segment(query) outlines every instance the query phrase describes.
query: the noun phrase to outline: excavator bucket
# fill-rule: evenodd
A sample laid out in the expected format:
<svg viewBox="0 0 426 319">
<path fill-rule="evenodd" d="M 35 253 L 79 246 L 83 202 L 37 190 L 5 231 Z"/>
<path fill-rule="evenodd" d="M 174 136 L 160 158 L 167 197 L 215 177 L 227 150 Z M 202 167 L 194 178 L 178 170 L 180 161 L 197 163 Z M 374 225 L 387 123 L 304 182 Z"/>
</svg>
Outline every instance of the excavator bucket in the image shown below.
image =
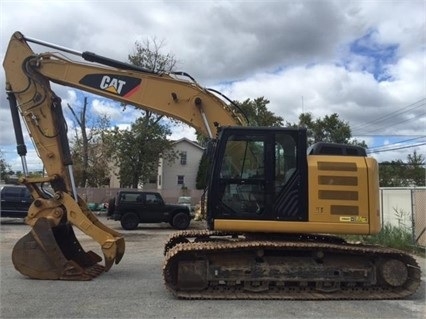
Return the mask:
<svg viewBox="0 0 426 319">
<path fill-rule="evenodd" d="M 76 237 L 72 227 L 69 223 L 52 227 L 48 219 L 40 217 L 34 225 L 31 231 L 17 242 L 13 249 L 12 256 L 12 260 L 15 267 L 20 273 L 34 279 L 45 279 L 80 280 L 78 281 L 90 280 L 105 271 L 105 267 L 97 263 L 103 259 L 98 255 L 91 251 L 85 252 Z"/>
<path fill-rule="evenodd" d="M 53 198 L 37 198 L 29 208 L 26 223 L 32 227 L 31 231 L 17 242 L 12 251 L 12 260 L 15 267 L 20 273 L 34 279 L 89 280 L 109 270 L 114 263 L 119 264 L 125 252 L 125 242 L 122 235 L 102 224 L 79 197 L 77 201 L 66 192 L 57 192 Z M 81 231 L 89 236 L 101 245 L 105 265 L 98 264 L 103 258 L 91 251 L 86 252 L 80 244 L 73 230 L 74 225 Z"/>
</svg>

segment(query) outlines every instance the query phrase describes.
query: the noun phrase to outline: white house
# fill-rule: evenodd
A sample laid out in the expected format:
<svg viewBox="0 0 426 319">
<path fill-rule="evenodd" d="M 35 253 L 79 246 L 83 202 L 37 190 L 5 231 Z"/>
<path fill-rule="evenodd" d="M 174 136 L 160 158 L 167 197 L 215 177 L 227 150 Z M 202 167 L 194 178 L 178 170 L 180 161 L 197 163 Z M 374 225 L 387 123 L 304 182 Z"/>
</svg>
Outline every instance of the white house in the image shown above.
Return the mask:
<svg viewBox="0 0 426 319">
<path fill-rule="evenodd" d="M 172 163 L 165 161 L 160 157 L 159 162 L 158 171 L 155 179 L 155 175 L 149 182 L 143 184 L 143 189 L 156 189 L 163 192 L 164 190 L 168 194 L 177 194 L 177 196 L 184 190 L 194 191 L 196 187 L 196 178 L 198 171 L 199 165 L 204 149 L 197 143 L 186 138 L 182 138 L 173 143 L 173 151 L 177 151 L 179 157 Z M 111 167 L 110 188 L 119 188 L 120 184 L 118 176 L 118 169 L 115 167 Z"/>
<path fill-rule="evenodd" d="M 160 160 L 157 178 L 157 190 L 181 190 L 183 189 L 194 190 L 196 185 L 196 178 L 200 162 L 204 149 L 197 143 L 186 138 L 182 138 L 173 143 L 173 150 L 178 152 L 179 158 L 172 163 L 169 163 L 160 158 Z"/>
</svg>

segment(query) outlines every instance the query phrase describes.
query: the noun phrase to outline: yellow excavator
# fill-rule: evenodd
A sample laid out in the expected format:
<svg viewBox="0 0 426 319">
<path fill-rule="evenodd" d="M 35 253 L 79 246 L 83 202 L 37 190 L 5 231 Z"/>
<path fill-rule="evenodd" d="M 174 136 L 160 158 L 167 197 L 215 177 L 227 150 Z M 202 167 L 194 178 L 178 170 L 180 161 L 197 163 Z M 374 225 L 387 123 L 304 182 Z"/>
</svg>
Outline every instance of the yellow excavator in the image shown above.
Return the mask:
<svg viewBox="0 0 426 319">
<path fill-rule="evenodd" d="M 401 251 L 383 247 L 347 243 L 339 234 L 377 234 L 381 228 L 379 205 L 378 165 L 361 147 L 321 142 L 307 148 L 306 128 L 249 127 L 242 112 L 218 91 L 203 88 L 185 73 L 158 73 L 89 52 L 80 52 L 28 37 L 17 31 L 11 38 L 3 63 L 6 75 L 6 87 L 14 125 L 18 152 L 22 159 L 25 176 L 21 181 L 31 191 L 34 201 L 29 210 L 26 222 L 32 227 L 30 232 L 17 242 L 11 255 L 16 270 L 32 279 L 90 280 L 120 261 L 126 249 L 123 236 L 101 223 L 76 192 L 66 126 L 60 99 L 50 88 L 51 82 L 89 92 L 180 120 L 212 139 L 210 154 L 211 163 L 207 196 L 207 229 L 176 232 L 165 244 L 163 274 L 166 286 L 176 297 L 190 299 L 391 299 L 407 297 L 416 291 L 420 283 L 421 271 L 414 258 Z M 24 121 L 48 175 L 42 178 L 29 178 L 25 160 L 26 152 L 20 120 Z M 103 252 L 105 265 L 100 264 L 102 258 L 93 252 L 85 252 L 77 240 L 73 225 L 99 243 Z M 28 42 L 55 49 L 60 52 L 34 53 Z M 49 183 L 54 191 L 52 197 L 45 194 L 42 183 Z M 71 60 L 68 55 L 75 55 L 88 62 Z"/>
</svg>

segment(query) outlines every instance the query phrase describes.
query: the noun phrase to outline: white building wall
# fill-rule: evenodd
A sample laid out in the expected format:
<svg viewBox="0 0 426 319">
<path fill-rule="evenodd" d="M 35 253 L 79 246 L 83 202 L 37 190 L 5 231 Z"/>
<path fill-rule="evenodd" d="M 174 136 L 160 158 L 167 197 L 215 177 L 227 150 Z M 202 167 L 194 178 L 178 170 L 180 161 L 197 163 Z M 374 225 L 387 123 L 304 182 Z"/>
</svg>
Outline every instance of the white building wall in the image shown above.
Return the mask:
<svg viewBox="0 0 426 319">
<path fill-rule="evenodd" d="M 183 175 L 185 186 L 190 192 L 196 188 L 196 178 L 198 171 L 199 165 L 203 152 L 203 148 L 195 142 L 193 142 L 185 138 L 183 138 L 175 142 L 173 149 L 175 151 L 187 153 L 187 161 L 186 165 L 182 165 L 179 157 L 171 164 L 161 158 L 159 160 L 159 164 L 157 176 L 157 185 L 153 184 L 144 184 L 142 188 L 146 190 L 148 189 L 169 190 L 174 192 L 182 189 L 182 185 L 177 185 L 178 175 Z M 120 188 L 120 182 L 116 174 L 119 169 L 111 164 L 110 173 L 110 188 Z"/>
<path fill-rule="evenodd" d="M 398 227 L 402 226 L 407 227 L 412 227 L 412 209 L 411 188 L 381 188 L 381 201 L 382 223 L 389 223 L 394 226 Z"/>
<path fill-rule="evenodd" d="M 168 190 L 181 190 L 183 185 L 178 185 L 178 175 L 184 175 L 184 185 L 189 190 L 194 190 L 196 186 L 196 178 L 198 171 L 199 165 L 203 152 L 203 148 L 196 144 L 184 138 L 176 142 L 174 146 L 174 151 L 179 151 L 177 153 L 186 152 L 187 156 L 187 160 L 185 165 L 181 164 L 180 156 L 171 164 L 166 161 L 162 161 L 159 170 L 159 176 L 161 176 L 161 185 L 157 185 L 159 189 Z"/>
</svg>

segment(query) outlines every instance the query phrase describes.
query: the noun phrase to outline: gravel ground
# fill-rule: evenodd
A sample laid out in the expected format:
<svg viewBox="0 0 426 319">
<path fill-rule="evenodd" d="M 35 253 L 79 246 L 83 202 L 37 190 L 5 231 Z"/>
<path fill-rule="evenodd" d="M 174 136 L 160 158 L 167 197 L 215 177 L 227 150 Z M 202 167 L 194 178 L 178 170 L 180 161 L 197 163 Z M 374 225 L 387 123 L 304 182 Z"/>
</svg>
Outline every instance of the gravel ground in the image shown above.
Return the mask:
<svg viewBox="0 0 426 319">
<path fill-rule="evenodd" d="M 14 269 L 11 259 L 12 248 L 16 241 L 30 230 L 28 226 L 17 220 L 3 220 L 0 229 L 1 256 L 0 263 L 1 276 L 0 297 L 1 308 L 0 318 L 358 318 L 426 318 L 425 299 L 425 259 L 418 259 L 423 268 L 422 285 L 416 293 L 406 300 L 374 301 L 246 301 L 242 300 L 232 301 L 221 300 L 217 301 L 201 300 L 191 301 L 175 299 L 164 287 L 162 275 L 163 254 L 163 246 L 169 235 L 174 231 L 165 224 L 152 224 L 140 226 L 136 231 L 123 231 L 118 223 L 107 219 L 101 215 L 100 220 L 110 227 L 124 234 L 126 241 L 126 252 L 121 263 L 112 267 L 110 271 L 89 282 L 44 281 L 27 279 Z M 98 244 L 82 234 L 76 231 L 81 243 L 86 250 L 93 250 L 100 254 Z M 191 228 L 203 228 L 202 223 L 192 222 Z"/>
</svg>

